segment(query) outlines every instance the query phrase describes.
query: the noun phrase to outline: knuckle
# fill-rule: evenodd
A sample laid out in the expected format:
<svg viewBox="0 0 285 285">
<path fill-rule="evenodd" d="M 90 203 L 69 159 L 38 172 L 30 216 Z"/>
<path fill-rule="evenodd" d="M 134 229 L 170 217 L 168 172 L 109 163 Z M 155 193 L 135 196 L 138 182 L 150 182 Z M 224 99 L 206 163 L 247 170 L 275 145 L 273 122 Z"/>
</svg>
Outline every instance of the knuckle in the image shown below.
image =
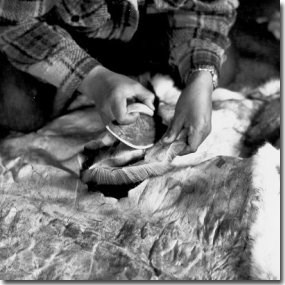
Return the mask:
<svg viewBox="0 0 285 285">
<path fill-rule="evenodd" d="M 200 120 L 198 124 L 197 125 L 197 129 L 200 129 L 201 130 L 206 128 L 207 124 L 207 122 L 203 120 L 201 122 Z"/>
<path fill-rule="evenodd" d="M 121 85 L 115 85 L 117 86 L 113 86 L 109 88 L 109 91 L 111 95 L 111 97 L 118 96 L 116 95 L 120 94 L 120 89 L 121 91 L 122 87 Z"/>
<path fill-rule="evenodd" d="M 203 121 L 205 120 L 201 121 L 197 124 L 196 129 L 196 130 L 205 134 L 207 133 L 208 134 L 211 130 L 211 123 L 210 125 L 208 121 Z"/>
</svg>

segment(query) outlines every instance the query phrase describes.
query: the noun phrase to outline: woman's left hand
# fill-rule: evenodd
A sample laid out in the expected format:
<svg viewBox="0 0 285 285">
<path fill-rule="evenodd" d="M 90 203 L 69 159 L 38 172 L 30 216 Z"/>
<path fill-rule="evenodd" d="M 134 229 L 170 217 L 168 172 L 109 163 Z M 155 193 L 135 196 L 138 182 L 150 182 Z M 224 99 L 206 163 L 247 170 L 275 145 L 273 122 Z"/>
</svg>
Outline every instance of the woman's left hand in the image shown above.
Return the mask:
<svg viewBox="0 0 285 285">
<path fill-rule="evenodd" d="M 207 71 L 198 71 L 193 73 L 189 83 L 183 91 L 176 105 L 174 117 L 165 135 L 162 139 L 162 142 L 166 143 L 170 143 L 174 141 L 183 130 L 186 134 L 186 141 L 187 145 L 180 155 L 183 155 L 195 152 L 211 131 L 212 98 L 213 86 L 211 73 Z"/>
</svg>

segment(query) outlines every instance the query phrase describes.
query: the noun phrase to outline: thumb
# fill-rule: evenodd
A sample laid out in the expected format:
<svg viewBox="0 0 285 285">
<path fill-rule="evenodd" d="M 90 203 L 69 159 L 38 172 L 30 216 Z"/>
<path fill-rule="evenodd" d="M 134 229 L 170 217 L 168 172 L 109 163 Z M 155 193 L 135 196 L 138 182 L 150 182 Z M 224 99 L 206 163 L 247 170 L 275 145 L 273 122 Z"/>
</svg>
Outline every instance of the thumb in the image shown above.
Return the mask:
<svg viewBox="0 0 285 285">
<path fill-rule="evenodd" d="M 136 93 L 135 98 L 136 98 L 141 102 L 145 104 L 147 106 L 152 110 L 154 111 L 155 110 L 154 103 L 155 95 L 150 91 L 143 86 L 142 85 L 138 85 L 135 91 L 136 91 Z"/>
<path fill-rule="evenodd" d="M 122 100 L 121 98 L 117 97 L 115 101 L 113 102 L 112 107 L 112 111 L 114 119 L 120 124 L 129 124 L 135 122 L 139 115 L 139 114 L 140 113 L 136 112 L 129 113 L 127 109 L 127 100 Z"/>
<path fill-rule="evenodd" d="M 135 112 L 137 113 L 132 112 L 134 113 L 128 113 L 128 112 L 124 114 L 124 116 L 119 117 L 117 120 L 119 124 L 130 124 L 135 122 L 139 116 L 139 113 Z"/>
<path fill-rule="evenodd" d="M 154 115 L 154 111 L 149 108 L 149 107 L 144 104 L 140 103 L 133 103 L 127 106 L 127 112 L 130 113 L 142 113 L 147 115 L 152 116 Z"/>
</svg>

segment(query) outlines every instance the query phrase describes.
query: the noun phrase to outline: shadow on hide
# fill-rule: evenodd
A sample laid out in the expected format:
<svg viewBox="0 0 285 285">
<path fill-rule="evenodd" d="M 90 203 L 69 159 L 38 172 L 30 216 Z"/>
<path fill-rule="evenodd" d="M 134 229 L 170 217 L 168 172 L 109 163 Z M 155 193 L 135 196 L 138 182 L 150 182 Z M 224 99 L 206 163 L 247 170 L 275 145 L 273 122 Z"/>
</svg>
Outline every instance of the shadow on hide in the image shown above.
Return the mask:
<svg viewBox="0 0 285 285">
<path fill-rule="evenodd" d="M 99 185 L 94 183 L 89 183 L 87 184 L 88 188 L 88 191 L 93 192 L 98 192 L 102 193 L 105 197 L 112 197 L 118 199 L 128 197 L 128 191 L 132 189 L 139 185 L 141 182 L 137 183 L 136 183 L 121 185 L 102 185 L 104 184 Z"/>
</svg>

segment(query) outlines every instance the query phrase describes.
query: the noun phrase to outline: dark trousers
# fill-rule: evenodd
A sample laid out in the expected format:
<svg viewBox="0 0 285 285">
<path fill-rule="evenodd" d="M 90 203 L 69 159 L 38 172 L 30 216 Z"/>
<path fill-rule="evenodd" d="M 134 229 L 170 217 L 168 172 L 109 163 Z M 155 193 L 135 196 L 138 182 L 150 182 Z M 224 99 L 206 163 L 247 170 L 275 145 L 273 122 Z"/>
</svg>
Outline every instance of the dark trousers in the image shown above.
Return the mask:
<svg viewBox="0 0 285 285">
<path fill-rule="evenodd" d="M 46 123 L 51 118 L 53 102 L 54 97 L 56 93 L 56 88 L 49 84 L 43 83 L 30 75 L 19 70 L 12 66 L 4 55 L 0 53 L 0 136 L 10 130 L 26 132 L 38 129 Z"/>
</svg>

